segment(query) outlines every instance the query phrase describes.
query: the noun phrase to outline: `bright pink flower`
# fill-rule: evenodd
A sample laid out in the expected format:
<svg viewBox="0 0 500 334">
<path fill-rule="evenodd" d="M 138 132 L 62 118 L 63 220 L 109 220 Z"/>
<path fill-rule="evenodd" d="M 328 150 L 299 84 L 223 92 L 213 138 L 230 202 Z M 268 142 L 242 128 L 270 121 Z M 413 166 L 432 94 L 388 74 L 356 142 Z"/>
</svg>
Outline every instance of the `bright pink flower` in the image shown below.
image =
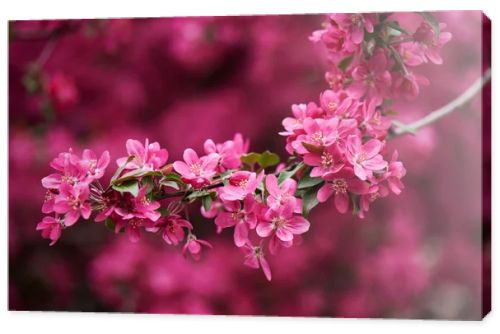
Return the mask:
<svg viewBox="0 0 500 334">
<path fill-rule="evenodd" d="M 420 89 L 420 85 L 426 86 L 430 84 L 429 80 L 425 77 L 421 75 L 410 72 L 406 74 L 394 73 L 394 92 L 396 97 L 403 96 L 409 100 L 413 100 L 419 95 Z"/>
<path fill-rule="evenodd" d="M 109 164 L 110 160 L 110 155 L 108 151 L 104 151 L 98 160 L 95 153 L 91 150 L 85 149 L 82 155 L 82 159 L 79 161 L 79 165 L 83 173 L 87 175 L 91 180 L 100 179 L 104 174 L 105 170 Z"/>
<path fill-rule="evenodd" d="M 344 166 L 343 155 L 336 144 L 332 144 L 324 149 L 321 154 L 317 153 L 308 153 L 304 155 L 304 163 L 310 166 L 315 167 L 311 170 L 310 175 L 312 177 L 322 177 L 327 174 L 332 173 L 336 173 Z"/>
<path fill-rule="evenodd" d="M 245 171 L 239 171 L 232 174 L 228 181 L 229 183 L 220 190 L 220 198 L 224 201 L 231 201 L 242 200 L 249 194 L 253 194 L 261 182 L 265 174 L 262 171 L 258 176 L 256 173 Z"/>
<path fill-rule="evenodd" d="M 331 14 L 330 19 L 334 20 L 338 24 L 340 28 L 348 32 L 353 43 L 360 44 L 364 38 L 364 34 L 365 30 L 371 34 L 374 30 L 374 25 L 376 22 L 376 14 L 362 14 L 354 13 L 352 14 Z"/>
<path fill-rule="evenodd" d="M 72 226 L 81 216 L 85 219 L 89 219 L 92 210 L 90 203 L 86 201 L 89 195 L 89 186 L 85 183 L 79 183 L 73 186 L 66 183 L 62 183 L 59 189 L 60 193 L 55 199 L 54 206 L 54 211 L 60 214 L 65 214 L 64 221 L 65 226 Z"/>
<path fill-rule="evenodd" d="M 194 229 L 190 222 L 184 219 L 178 215 L 171 215 L 167 217 L 158 221 L 157 222 L 152 230 L 154 232 L 159 229 L 163 228 L 162 236 L 165 242 L 170 245 L 177 245 L 183 240 L 185 235 L 184 228 L 190 230 Z"/>
<path fill-rule="evenodd" d="M 442 64 L 443 61 L 441 56 L 439 53 L 442 46 L 450 41 L 452 37 L 452 33 L 448 32 L 441 31 L 446 28 L 446 24 L 442 23 L 439 24 L 440 28 L 439 36 L 437 36 L 431 25 L 427 22 L 423 21 L 419 27 L 413 35 L 413 38 L 422 46 L 425 57 L 433 63 L 436 64 Z"/>
<path fill-rule="evenodd" d="M 325 73 L 325 80 L 334 91 L 338 91 L 344 89 L 345 86 L 348 79 L 348 74 L 337 67 L 335 66 Z"/>
<path fill-rule="evenodd" d="M 286 136 L 293 135 L 303 130 L 303 121 L 307 118 L 315 118 L 323 116 L 323 111 L 318 107 L 316 103 L 311 102 L 307 104 L 293 104 L 291 107 L 292 113 L 295 117 L 287 117 L 283 120 L 282 124 L 286 131 L 280 133 L 280 135 Z"/>
<path fill-rule="evenodd" d="M 312 34 L 309 39 L 313 42 L 322 42 L 325 46 L 331 57 L 337 60 L 345 57 L 349 55 L 358 51 L 360 43 L 353 41 L 352 36 L 348 31 L 340 29 L 334 25 L 329 25 L 326 29 L 315 31 Z"/>
<path fill-rule="evenodd" d="M 42 237 L 46 239 L 50 239 L 51 241 L 50 246 L 54 245 L 59 239 L 61 235 L 64 224 L 61 218 L 47 216 L 42 219 L 42 221 L 36 225 L 36 230 L 41 231 Z"/>
<path fill-rule="evenodd" d="M 398 51 L 405 65 L 410 66 L 417 66 L 422 64 L 425 60 L 425 56 L 422 48 L 420 44 L 413 42 L 407 43 L 400 43 L 398 47 Z"/>
<path fill-rule="evenodd" d="M 255 200 L 252 194 L 248 194 L 245 198 L 242 205 L 240 201 L 225 202 L 224 205 L 225 211 L 220 212 L 215 219 L 215 223 L 217 226 L 219 231 L 225 228 L 234 226 L 234 242 L 237 247 L 242 247 L 248 240 L 248 235 L 249 229 L 254 229 L 257 222 L 257 218 L 254 210 Z"/>
<path fill-rule="evenodd" d="M 283 206 L 291 206 L 296 209 L 293 211 L 301 210 L 301 200 L 295 197 L 294 195 L 297 188 L 297 183 L 294 179 L 289 178 L 283 181 L 281 185 L 278 185 L 278 181 L 275 175 L 270 174 L 266 176 L 265 185 L 266 183 L 266 189 L 269 193 L 269 196 L 267 198 L 267 204 L 271 209 L 276 210 Z"/>
<path fill-rule="evenodd" d="M 357 122 L 353 119 L 346 119 L 340 120 L 337 116 L 330 119 L 318 119 L 306 118 L 304 121 L 304 126 L 305 134 L 298 136 L 296 140 L 292 144 L 292 146 L 297 153 L 304 154 L 311 152 L 302 144 L 305 143 L 320 148 L 329 146 L 335 143 L 340 143 L 350 134 L 356 133 L 357 129 Z"/>
<path fill-rule="evenodd" d="M 215 153 L 219 155 L 219 171 L 223 172 L 228 169 L 238 169 L 241 165 L 241 161 L 240 159 L 242 155 L 248 152 L 249 140 L 244 140 L 242 135 L 240 133 L 236 133 L 233 140 L 228 140 L 221 144 L 216 144 L 210 139 L 206 140 L 204 144 L 204 149 L 206 154 Z"/>
<path fill-rule="evenodd" d="M 274 234 L 281 241 L 286 243 L 293 242 L 294 235 L 299 235 L 309 231 L 310 224 L 303 216 L 294 215 L 294 206 L 290 205 L 285 206 L 282 206 L 276 210 L 270 209 L 265 213 L 264 217 L 265 221 L 258 223 L 256 230 L 257 234 L 261 237 L 268 237 Z"/>
<path fill-rule="evenodd" d="M 42 179 L 42 186 L 47 189 L 59 189 L 62 183 L 74 185 L 80 181 L 83 181 L 87 174 L 79 167 L 80 159 L 77 155 L 73 154 L 71 148 L 68 152 L 60 153 L 57 157 L 53 159 L 50 163 L 51 167 L 62 173 L 54 173 L 47 176 Z"/>
<path fill-rule="evenodd" d="M 384 186 L 380 184 L 375 184 L 377 185 L 372 185 L 365 194 L 361 195 L 359 202 L 360 206 L 358 214 L 358 217 L 363 218 L 364 218 L 364 212 L 368 211 L 371 203 L 375 201 L 376 199 L 386 197 L 389 193 L 388 189 Z"/>
<path fill-rule="evenodd" d="M 262 245 L 257 246 L 253 246 L 249 241 L 241 249 L 245 255 L 245 259 L 244 264 L 251 268 L 257 269 L 260 267 L 264 273 L 264 274 L 268 281 L 271 281 L 272 277 L 270 267 L 267 261 L 264 256 L 264 252 L 262 246 Z"/>
<path fill-rule="evenodd" d="M 135 218 L 144 219 L 148 219 L 154 222 L 158 220 L 162 216 L 157 210 L 161 206 L 159 202 L 154 201 L 150 201 L 147 197 L 148 187 L 144 186 L 145 187 L 140 188 L 136 197 L 133 196 L 127 193 L 128 194 L 123 195 L 122 205 L 117 206 L 114 210 L 123 220 L 127 220 Z"/>
<path fill-rule="evenodd" d="M 383 147 L 383 143 L 376 139 L 370 139 L 363 145 L 359 136 L 349 136 L 346 143 L 347 150 L 346 154 L 347 160 L 353 165 L 355 175 L 362 180 L 366 180 L 367 178 L 372 176 L 374 171 L 380 171 L 387 167 L 387 163 L 379 153 Z"/>
<path fill-rule="evenodd" d="M 52 190 L 48 189 L 50 190 L 47 190 L 45 195 L 44 202 L 42 206 L 42 213 L 50 213 L 54 211 L 55 197 L 56 199 L 57 193 Z"/>
<path fill-rule="evenodd" d="M 341 118 L 352 118 L 355 114 L 359 105 L 350 97 L 343 91 L 339 91 L 335 92 L 331 90 L 325 90 L 320 96 L 320 103 L 321 107 L 325 112 L 326 116 L 329 117 L 337 116 Z"/>
<path fill-rule="evenodd" d="M 366 193 L 369 187 L 367 183 L 360 180 L 355 176 L 352 168 L 347 167 L 335 174 L 329 174 L 324 177 L 326 182 L 318 191 L 317 198 L 320 203 L 326 202 L 330 196 L 334 195 L 334 200 L 335 206 L 340 213 L 346 213 L 349 207 L 349 193 L 360 195 Z"/>
<path fill-rule="evenodd" d="M 183 157 L 184 161 L 176 161 L 173 163 L 173 167 L 181 176 L 184 182 L 191 184 L 194 188 L 199 188 L 209 184 L 211 179 L 216 173 L 216 169 L 219 159 L 219 155 L 216 153 L 212 153 L 206 156 L 198 157 L 197 153 L 189 148 L 184 151 Z"/>
<path fill-rule="evenodd" d="M 201 255 L 202 246 L 209 247 L 207 248 L 212 248 L 212 245 L 208 242 L 204 240 L 198 239 L 197 238 L 194 234 L 188 234 L 187 241 L 182 250 L 182 251 L 185 256 L 187 252 L 189 252 L 194 260 L 199 260 Z"/>
<path fill-rule="evenodd" d="M 346 90 L 353 98 L 361 98 L 365 96 L 377 99 L 380 102 L 389 95 L 391 84 L 391 75 L 388 70 L 390 66 L 386 54 L 382 49 L 378 49 L 366 63 L 362 63 L 355 67 L 352 72 L 352 77 L 353 81 Z"/>
<path fill-rule="evenodd" d="M 404 186 L 401 180 L 406 174 L 406 170 L 402 162 L 397 160 L 398 158 L 398 152 L 394 150 L 390 163 L 389 161 L 388 170 L 384 177 L 387 179 L 388 186 L 391 191 L 397 195 L 401 193 Z"/>
<path fill-rule="evenodd" d="M 126 164 L 125 169 L 131 169 L 154 170 L 161 168 L 168 161 L 168 151 L 165 149 L 161 149 L 158 142 L 149 143 L 149 139 L 146 139 L 144 145 L 140 142 L 138 140 L 128 139 L 126 145 L 128 156 L 117 159 L 118 166 L 123 166 L 131 156 L 135 157 L 131 161 Z"/>
<path fill-rule="evenodd" d="M 134 217 L 130 219 L 117 219 L 115 227 L 115 233 L 119 232 L 124 228 L 125 231 L 130 241 L 134 243 L 138 242 L 140 239 L 141 229 L 149 229 L 154 228 L 155 222 L 148 219 Z"/>
</svg>

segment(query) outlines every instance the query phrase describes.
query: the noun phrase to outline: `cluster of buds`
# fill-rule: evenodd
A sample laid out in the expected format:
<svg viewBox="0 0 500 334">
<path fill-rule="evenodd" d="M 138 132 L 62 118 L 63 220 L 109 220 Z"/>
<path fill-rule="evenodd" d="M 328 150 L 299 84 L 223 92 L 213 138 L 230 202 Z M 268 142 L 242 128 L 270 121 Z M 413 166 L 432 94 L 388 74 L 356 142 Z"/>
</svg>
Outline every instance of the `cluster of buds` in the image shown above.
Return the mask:
<svg viewBox="0 0 500 334">
<path fill-rule="evenodd" d="M 402 179 L 407 172 L 395 151 L 386 158 L 386 142 L 391 132 L 392 121 L 387 107 L 391 98 L 403 95 L 412 98 L 418 94 L 419 84 L 426 83 L 426 79 L 407 70 L 424 62 L 441 63 L 438 49 L 449 40 L 452 35 L 441 31 L 445 27 L 428 14 L 423 14 L 424 21 L 414 34 L 410 34 L 386 14 L 331 14 L 323 30 L 312 33 L 311 40 L 324 44 L 331 67 L 325 75 L 331 87 L 320 94 L 318 103 L 292 105 L 293 116 L 283 119 L 284 131 L 279 133 L 286 138 L 286 149 L 290 156 L 284 164 L 276 154 L 267 151 L 262 153 L 249 152 L 249 141 L 239 134 L 221 144 L 206 139 L 202 155 L 188 147 L 184 152 L 182 161 L 168 162 L 169 153 L 158 144 L 129 139 L 126 144 L 127 156 L 117 159 L 117 169 L 106 187 L 100 181 L 110 161 L 109 152 L 104 152 L 98 160 L 94 152 L 85 149 L 81 158 L 71 151 L 61 154 L 50 163 L 57 172 L 41 180 L 47 192 L 42 211 L 53 216 L 45 217 L 36 227 L 53 244 L 60 238 L 62 229 L 72 226 L 80 218 L 103 222 L 116 233 L 125 232 L 132 242 L 137 242 L 143 232 L 158 233 L 168 245 L 182 245 L 183 253 L 199 260 L 203 247 L 212 248 L 210 243 L 197 237 L 195 224 L 189 221 L 189 206 L 198 204 L 203 216 L 213 220 L 216 232 L 233 227 L 235 246 L 243 252 L 246 266 L 262 269 L 267 279 L 271 281 L 271 269 L 264 255 L 268 251 L 272 255 L 301 242 L 301 235 L 310 229 L 308 218 L 311 209 L 333 197 L 334 206 L 341 213 L 351 212 L 362 219 L 373 201 L 390 193 L 400 194 L 403 188 Z"/>
</svg>

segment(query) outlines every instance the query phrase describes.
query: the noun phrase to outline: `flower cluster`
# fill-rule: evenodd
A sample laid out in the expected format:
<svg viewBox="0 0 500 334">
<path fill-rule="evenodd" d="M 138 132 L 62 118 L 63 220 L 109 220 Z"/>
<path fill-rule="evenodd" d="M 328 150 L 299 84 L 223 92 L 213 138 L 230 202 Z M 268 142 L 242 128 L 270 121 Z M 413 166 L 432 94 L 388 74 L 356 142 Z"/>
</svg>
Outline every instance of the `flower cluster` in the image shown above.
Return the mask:
<svg viewBox="0 0 500 334">
<path fill-rule="evenodd" d="M 104 186 L 99 182 L 111 160 L 107 151 L 98 159 L 94 152 L 85 149 L 81 158 L 71 151 L 59 155 L 50 164 L 57 172 L 41 180 L 48 193 L 42 208 L 43 213 L 56 213 L 51 217 L 44 217 L 37 227 L 52 245 L 60 238 L 62 229 L 75 224 L 80 217 L 87 219 L 95 213 L 94 221 L 103 222 L 116 233 L 125 232 L 132 242 L 137 242 L 143 232 L 158 233 L 168 245 L 182 245 L 182 252 L 198 261 L 204 247 L 211 248 L 211 244 L 197 236 L 196 225 L 189 218 L 189 205 L 198 204 L 203 216 L 213 220 L 217 233 L 232 227 L 234 244 L 244 253 L 244 264 L 252 268 L 261 268 L 267 279 L 271 280 L 271 270 L 265 256 L 266 250 L 272 255 L 301 242 L 301 235 L 310 230 L 309 212 L 317 205 L 333 197 L 333 204 L 341 214 L 350 210 L 360 218 L 364 217 L 372 202 L 392 192 L 399 195 L 404 187 L 401 181 L 406 171 L 395 150 L 388 159 L 386 143 L 391 133 L 390 100 L 400 96 L 417 97 L 420 84 L 427 84 L 427 79 L 408 70 L 427 61 L 442 63 L 438 51 L 452 36 L 442 30 L 446 27 L 427 14 L 423 15 L 424 21 L 412 35 L 386 14 L 331 14 L 324 29 L 313 33 L 310 39 L 325 46 L 330 66 L 325 76 L 331 87 L 320 94 L 318 102 L 292 105 L 293 116 L 283 119 L 284 131 L 279 133 L 286 138 L 286 149 L 290 156 L 286 162 L 280 164 L 279 156 L 269 151 L 261 153 L 249 152 L 249 142 L 240 134 L 222 143 L 206 140 L 201 155 L 191 148 L 184 149 L 182 159 L 168 163 L 169 154 L 159 143 L 129 139 L 126 143 L 127 155 L 116 160 L 117 168 L 108 185 Z"/>
</svg>

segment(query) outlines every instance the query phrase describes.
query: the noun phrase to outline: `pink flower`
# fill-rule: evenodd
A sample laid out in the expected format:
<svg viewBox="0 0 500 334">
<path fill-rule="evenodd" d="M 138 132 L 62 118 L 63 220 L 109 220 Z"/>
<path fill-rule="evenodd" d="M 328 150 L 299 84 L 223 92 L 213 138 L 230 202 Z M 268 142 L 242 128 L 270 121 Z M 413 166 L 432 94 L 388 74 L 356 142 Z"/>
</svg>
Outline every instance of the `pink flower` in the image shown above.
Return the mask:
<svg viewBox="0 0 500 334">
<path fill-rule="evenodd" d="M 54 212 L 61 214 L 65 214 L 64 221 L 65 226 L 72 226 L 81 216 L 85 219 L 89 219 L 92 210 L 90 203 L 86 202 L 89 195 L 89 189 L 87 183 L 79 183 L 73 186 L 66 183 L 62 183 L 59 189 L 60 193 L 55 199 L 54 206 Z"/>
<path fill-rule="evenodd" d="M 331 14 L 330 19 L 334 20 L 338 24 L 340 28 L 348 32 L 353 43 L 360 44 L 364 38 L 364 34 L 365 30 L 370 33 L 374 31 L 374 25 L 376 21 L 376 17 L 375 14 L 362 14 L 354 13 L 352 14 Z"/>
<path fill-rule="evenodd" d="M 282 184 L 278 186 L 278 181 L 275 175 L 271 174 L 266 176 L 266 189 L 269 193 L 269 196 L 267 198 L 267 205 L 272 209 L 277 210 L 283 206 L 292 206 L 296 211 L 301 212 L 301 200 L 295 197 L 294 196 L 297 186 L 297 182 L 290 178 L 284 180 Z"/>
<path fill-rule="evenodd" d="M 58 241 L 61 236 L 62 230 L 64 228 L 64 224 L 61 218 L 55 217 L 45 216 L 41 222 L 37 224 L 36 229 L 37 231 L 41 231 L 42 237 L 46 239 L 50 239 L 51 241 L 50 246 L 54 245 Z"/>
<path fill-rule="evenodd" d="M 245 198 L 242 205 L 240 201 L 230 201 L 224 203 L 224 207 L 226 211 L 220 212 L 215 219 L 215 223 L 220 231 L 221 229 L 234 226 L 234 242 L 237 247 L 242 247 L 248 240 L 248 235 L 249 229 L 254 229 L 257 222 L 257 218 L 254 209 L 255 200 L 252 194 L 248 194 Z"/>
<path fill-rule="evenodd" d="M 58 190 L 62 183 L 73 185 L 83 180 L 86 176 L 86 174 L 79 165 L 80 159 L 77 155 L 73 154 L 71 148 L 68 152 L 60 153 L 57 158 L 53 159 L 50 164 L 52 168 L 62 173 L 54 173 L 42 179 L 42 186 L 47 189 L 51 189 Z"/>
<path fill-rule="evenodd" d="M 413 38 L 422 46 L 423 52 L 426 58 L 435 64 L 442 64 L 443 60 L 439 53 L 442 46 L 450 41 L 452 37 L 452 33 L 448 32 L 441 31 L 446 28 L 446 24 L 442 23 L 439 24 L 440 28 L 439 36 L 437 36 L 432 27 L 427 21 L 423 21 L 419 27 L 413 35 Z"/>
<path fill-rule="evenodd" d="M 304 155 L 304 163 L 310 166 L 315 167 L 311 170 L 310 175 L 312 177 L 322 177 L 327 174 L 332 173 L 337 173 L 344 165 L 343 159 L 343 155 L 336 144 L 332 144 L 324 149 L 321 154 L 317 153 L 308 153 Z"/>
<path fill-rule="evenodd" d="M 334 195 L 334 200 L 335 206 L 340 213 L 346 213 L 349 207 L 349 193 L 360 195 L 366 193 L 369 187 L 367 183 L 360 180 L 354 175 L 352 168 L 347 167 L 335 174 L 329 174 L 324 177 L 326 182 L 318 191 L 317 198 L 320 203 L 326 202 L 330 196 Z"/>
<path fill-rule="evenodd" d="M 349 118 L 354 116 L 358 108 L 358 104 L 343 91 L 335 92 L 331 90 L 325 90 L 320 96 L 320 101 L 321 107 L 325 112 L 326 116 L 330 117 L 335 116 L 342 118 Z"/>
<path fill-rule="evenodd" d="M 365 96 L 374 98 L 381 102 L 382 102 L 383 98 L 388 96 L 391 86 L 391 73 L 388 71 L 389 65 L 386 54 L 382 49 L 378 49 L 366 63 L 362 63 L 355 67 L 352 72 L 352 77 L 353 81 L 346 90 L 353 98 L 361 98 Z"/>
<path fill-rule="evenodd" d="M 145 187 L 140 188 L 136 197 L 133 196 L 127 193 L 128 194 L 123 195 L 122 202 L 114 210 L 123 220 L 127 220 L 135 218 L 144 219 L 148 219 L 154 222 L 158 220 L 162 216 L 157 210 L 161 206 L 159 202 L 154 201 L 150 201 L 147 197 L 148 187 L 144 186 Z"/>
<path fill-rule="evenodd" d="M 222 172 L 228 169 L 238 169 L 241 165 L 240 156 L 248 152 L 249 141 L 247 140 L 245 141 L 240 133 L 236 133 L 233 140 L 228 140 L 221 144 L 216 144 L 210 139 L 206 140 L 204 144 L 204 149 L 206 154 L 215 153 L 219 155 L 219 167 L 223 167 L 218 170 Z"/>
<path fill-rule="evenodd" d="M 380 112 L 377 108 L 379 104 L 379 101 L 375 99 L 367 99 L 369 100 L 364 100 L 361 106 L 361 112 L 362 120 L 360 126 L 364 129 L 367 134 L 376 138 L 384 138 L 387 134 L 388 129 L 390 128 L 392 124 L 391 119 L 382 116 Z"/>
<path fill-rule="evenodd" d="M 181 176 L 184 182 L 190 183 L 193 187 L 198 188 L 210 184 L 210 180 L 216 173 L 216 169 L 219 159 L 219 155 L 216 153 L 212 153 L 206 156 L 199 158 L 195 151 L 189 148 L 184 151 L 183 157 L 184 161 L 176 161 L 173 163 L 173 167 Z"/>
<path fill-rule="evenodd" d="M 334 91 L 338 91 L 344 89 L 345 86 L 348 79 L 348 77 L 347 73 L 341 70 L 337 67 L 334 67 L 325 73 L 325 80 Z"/>
<path fill-rule="evenodd" d="M 294 236 L 302 234 L 309 230 L 310 223 L 302 216 L 294 215 L 294 206 L 290 205 L 280 207 L 276 210 L 270 209 L 265 213 L 264 217 L 265 221 L 258 224 L 256 230 L 257 234 L 261 237 L 276 236 L 281 241 L 286 243 L 293 242 Z"/>
<path fill-rule="evenodd" d="M 379 198 L 385 197 L 389 194 L 388 190 L 385 186 L 378 184 L 374 185 L 372 185 L 365 194 L 361 195 L 359 203 L 360 205 L 358 215 L 360 218 L 364 218 L 364 212 L 367 212 L 369 210 L 370 204 Z"/>
<path fill-rule="evenodd" d="M 165 242 L 170 245 L 177 245 L 183 240 L 185 235 L 184 228 L 190 230 L 194 229 L 190 222 L 184 219 L 178 215 L 171 215 L 166 218 L 159 220 L 155 227 L 156 228 L 163 228 L 163 232 L 162 236 Z"/>
<path fill-rule="evenodd" d="M 359 42 L 357 43 L 352 40 L 352 35 L 347 31 L 340 29 L 336 26 L 330 24 L 326 29 L 322 30 L 314 31 L 309 39 L 313 42 L 322 42 L 325 46 L 330 54 L 330 56 L 337 60 L 337 59 L 345 57 L 359 50 Z"/>
<path fill-rule="evenodd" d="M 390 190 L 397 195 L 401 193 L 404 186 L 401 180 L 406 174 L 406 170 L 404 167 L 402 162 L 397 160 L 398 158 L 398 152 L 394 150 L 390 163 L 389 161 L 388 170 L 384 177 L 386 178 Z"/>
<path fill-rule="evenodd" d="M 261 182 L 265 174 L 262 171 L 258 176 L 256 173 L 245 171 L 239 171 L 232 174 L 228 181 L 229 183 L 220 190 L 220 198 L 224 201 L 233 201 L 242 200 L 249 194 L 253 194 Z"/>
<path fill-rule="evenodd" d="M 264 273 L 265 276 L 268 281 L 271 281 L 272 277 L 270 267 L 267 261 L 264 256 L 262 245 L 257 246 L 253 246 L 249 241 L 241 249 L 245 255 L 245 259 L 244 264 L 251 268 L 257 269 L 260 267 Z"/>
<path fill-rule="evenodd" d="M 202 246 L 209 247 L 207 248 L 212 248 L 212 245 L 208 242 L 204 240 L 198 239 L 197 238 L 194 234 L 188 234 L 187 241 L 182 250 L 184 256 L 188 252 L 189 252 L 194 260 L 199 260 L 201 255 Z"/>
<path fill-rule="evenodd" d="M 394 73 L 394 87 L 393 91 L 397 97 L 402 96 L 409 100 L 414 100 L 419 94 L 420 89 L 420 85 L 426 86 L 430 84 L 429 80 L 425 77 L 421 75 L 410 72 L 406 74 Z"/>
<path fill-rule="evenodd" d="M 351 163 L 354 168 L 354 172 L 357 177 L 363 181 L 372 176 L 374 171 L 379 171 L 387 167 L 387 163 L 379 153 L 383 146 L 381 141 L 374 139 L 370 139 L 363 145 L 359 136 L 349 136 L 347 140 L 347 150 L 346 154 L 347 160 Z"/>
<path fill-rule="evenodd" d="M 357 122 L 353 119 L 340 120 L 337 116 L 330 119 L 318 119 L 306 118 L 304 121 L 304 128 L 305 134 L 298 136 L 296 140 L 292 144 L 292 146 L 297 153 L 302 154 L 310 153 L 308 149 L 304 147 L 303 143 L 305 143 L 320 148 L 329 146 L 335 143 L 339 143 L 350 134 L 356 133 L 357 127 Z"/>
<path fill-rule="evenodd" d="M 79 162 L 79 165 L 82 170 L 82 172 L 88 176 L 90 180 L 99 179 L 104 175 L 105 170 L 109 164 L 110 160 L 110 155 L 108 151 L 104 151 L 98 160 L 95 153 L 91 150 L 85 149 L 82 154 L 82 158 Z"/>
<path fill-rule="evenodd" d="M 126 145 L 128 156 L 117 159 L 118 166 L 122 166 L 126 163 L 125 169 L 131 169 L 154 170 L 161 168 L 168 161 L 168 151 L 165 149 L 161 149 L 158 142 L 149 143 L 149 139 L 146 139 L 144 145 L 140 142 L 138 140 L 128 139 Z M 135 157 L 131 161 L 127 163 L 127 161 L 131 156 Z"/>
<path fill-rule="evenodd" d="M 425 60 L 425 56 L 422 48 L 420 44 L 413 42 L 408 43 L 400 43 L 398 47 L 398 51 L 405 65 L 410 66 L 417 66 L 422 64 Z"/>
<path fill-rule="evenodd" d="M 140 240 L 141 228 L 149 229 L 154 228 L 155 224 L 152 220 L 141 218 L 134 217 L 129 219 L 118 219 L 115 226 L 115 233 L 118 233 L 123 227 L 130 241 L 134 243 L 138 242 Z"/>
<path fill-rule="evenodd" d="M 49 190 L 51 189 L 47 190 L 45 195 L 44 202 L 42 206 L 42 213 L 50 213 L 54 211 L 54 209 L 55 199 L 58 193 L 53 190 Z"/>
<path fill-rule="evenodd" d="M 53 107 L 57 110 L 61 110 L 75 106 L 79 99 L 79 95 L 73 79 L 61 72 L 56 72 L 48 78 L 46 85 L 47 92 L 52 102 Z"/>
</svg>

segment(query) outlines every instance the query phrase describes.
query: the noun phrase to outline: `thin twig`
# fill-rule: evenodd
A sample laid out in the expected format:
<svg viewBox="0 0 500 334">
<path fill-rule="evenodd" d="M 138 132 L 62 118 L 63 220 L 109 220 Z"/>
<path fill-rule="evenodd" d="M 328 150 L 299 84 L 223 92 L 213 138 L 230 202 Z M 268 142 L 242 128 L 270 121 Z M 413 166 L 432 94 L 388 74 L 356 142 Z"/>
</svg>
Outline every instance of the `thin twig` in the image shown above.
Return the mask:
<svg viewBox="0 0 500 334">
<path fill-rule="evenodd" d="M 457 110 L 471 100 L 491 78 L 491 70 L 489 69 L 484 72 L 483 76 L 475 81 L 469 88 L 454 100 L 442 107 L 429 113 L 428 115 L 410 124 L 406 124 L 396 121 L 393 122 L 394 127 L 392 130 L 392 138 L 405 134 L 415 134 L 420 129 Z"/>
</svg>

